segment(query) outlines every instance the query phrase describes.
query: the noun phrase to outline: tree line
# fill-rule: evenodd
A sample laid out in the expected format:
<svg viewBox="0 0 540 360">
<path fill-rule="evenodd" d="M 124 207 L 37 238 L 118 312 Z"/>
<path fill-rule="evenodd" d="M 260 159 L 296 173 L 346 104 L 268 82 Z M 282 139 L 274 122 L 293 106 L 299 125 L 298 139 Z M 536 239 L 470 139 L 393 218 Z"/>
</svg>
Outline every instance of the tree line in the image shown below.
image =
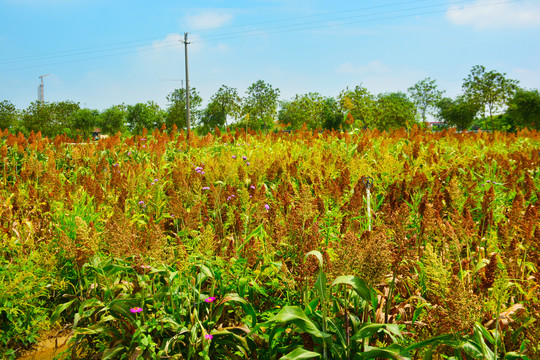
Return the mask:
<svg viewBox="0 0 540 360">
<path fill-rule="evenodd" d="M 343 90 L 337 97 L 326 97 L 316 93 L 297 95 L 291 100 L 279 100 L 280 90 L 260 79 L 248 88 L 244 97 L 240 96 L 237 89 L 224 85 L 210 98 L 206 107 L 202 108 L 203 100 L 195 87 L 190 89 L 190 118 L 193 130 L 200 134 L 205 134 L 216 128 L 240 128 L 271 131 L 277 129 L 295 130 L 305 126 L 309 129 L 352 129 L 356 128 L 386 130 L 411 127 L 416 124 L 426 124 L 430 115 L 445 126 L 464 130 L 480 128 L 486 130 L 516 131 L 521 128 L 540 129 L 540 94 L 538 90 L 521 88 L 516 80 L 508 79 L 505 74 L 477 65 L 472 68 L 468 76 L 463 80 L 462 93 L 454 98 L 445 97 L 434 79 L 426 78 L 413 85 L 406 92 L 393 92 L 374 95 L 361 85 Z M 186 89 L 176 89 L 167 96 L 167 106 L 164 110 L 153 101 L 132 105 L 114 105 L 102 111 L 80 107 L 79 103 L 70 101 L 50 102 L 33 102 L 25 109 L 19 110 L 8 100 L 0 101 L 0 129 L 8 129 L 12 132 L 27 134 L 40 131 L 45 137 L 66 134 L 71 137 L 89 137 L 96 127 L 106 134 L 126 133 L 139 134 L 145 128 L 149 130 L 162 127 L 184 129 L 186 125 Z"/>
</svg>

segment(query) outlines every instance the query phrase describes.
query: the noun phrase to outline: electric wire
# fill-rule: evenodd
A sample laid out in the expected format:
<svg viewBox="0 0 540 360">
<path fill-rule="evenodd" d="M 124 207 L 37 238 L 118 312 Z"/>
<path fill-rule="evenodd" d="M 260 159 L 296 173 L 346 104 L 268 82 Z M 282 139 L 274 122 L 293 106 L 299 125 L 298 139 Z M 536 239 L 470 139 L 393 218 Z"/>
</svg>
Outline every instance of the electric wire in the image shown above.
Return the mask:
<svg viewBox="0 0 540 360">
<path fill-rule="evenodd" d="M 0 59 L 0 65 L 8 65 L 11 63 L 17 63 L 35 61 L 41 60 L 42 61 L 70 56 L 77 56 L 99 52 L 101 53 L 125 49 L 137 49 L 140 45 L 124 45 L 126 44 L 139 43 L 151 40 L 156 41 L 160 39 L 152 38 L 141 39 L 89 47 L 46 54 Z M 341 20 L 338 18 L 328 18 L 328 16 L 345 13 L 349 14 L 377 9 L 397 6 L 405 4 L 411 4 L 425 2 L 425 0 L 418 0 L 414 1 L 404 1 L 352 10 L 347 10 L 307 16 L 293 17 L 288 18 L 228 26 L 211 29 L 198 30 L 197 34 L 204 34 L 205 32 L 218 30 L 225 31 L 228 29 L 240 28 L 244 28 L 272 23 L 280 23 L 290 21 L 296 21 L 300 19 L 305 19 L 327 17 L 324 22 Z M 250 33 L 245 36 L 249 37 L 254 36 L 252 31 L 259 31 L 263 32 L 284 26 L 290 28 L 294 31 L 294 27 L 305 25 L 306 23 L 294 24 L 269 27 L 252 30 L 242 30 L 229 32 L 224 35 L 218 35 L 213 37 L 217 39 L 238 38 L 238 34 Z M 428 7 L 447 5 L 445 1 L 440 3 L 428 5 Z M 461 4 L 469 2 L 471 0 L 462 0 L 454 4 Z M 397 11 L 409 11 L 412 9 L 401 9 Z M 205 40 L 212 41 L 212 37 Z M 313 21 L 308 23 L 317 23 L 317 21 Z M 285 32 L 284 28 L 279 32 Z M 357 15 L 361 17 L 366 15 Z"/>
<path fill-rule="evenodd" d="M 410 1 L 374 6 L 360 9 L 274 20 L 248 24 L 228 26 L 219 28 L 220 32 L 224 29 L 243 28 L 243 30 L 233 31 L 218 35 L 203 37 L 198 40 L 192 40 L 191 43 L 210 43 L 232 39 L 245 38 L 326 28 L 384 20 L 455 11 L 483 7 L 494 6 L 517 2 L 523 0 L 507 0 L 485 3 L 465 5 L 471 1 L 467 0 L 453 2 L 452 7 L 463 5 L 463 8 L 447 8 L 447 1 L 434 4 L 376 12 L 367 14 L 355 15 L 350 15 L 362 11 L 384 8 L 404 4 L 410 4 L 422 2 L 422 1 Z M 100 53 L 102 55 L 87 56 L 83 58 L 74 58 L 58 61 L 47 62 L 46 64 L 17 66 L 10 68 L 0 69 L 0 72 L 20 70 L 106 58 L 134 53 L 151 51 L 178 46 L 181 40 L 179 35 L 178 39 L 170 40 L 159 40 L 155 38 L 149 38 L 129 41 L 46 54 L 6 59 L 0 59 L 0 66 L 15 63 L 43 61 Z M 286 21 L 315 18 L 326 17 L 325 19 L 290 24 L 261 27 L 254 29 L 245 29 L 249 27 Z M 148 40 L 159 41 L 159 44 L 141 45 L 128 45 L 126 44 L 140 43 Z M 445 9 L 431 10 L 417 12 L 420 10 L 440 7 L 445 5 Z M 334 15 L 347 13 L 347 16 L 329 17 L 327 15 Z M 197 31 L 198 34 L 208 33 L 211 29 Z"/>
<path fill-rule="evenodd" d="M 331 12 L 326 12 L 318 14 L 284 18 L 255 22 L 252 23 L 213 27 L 197 30 L 198 33 L 202 33 L 210 31 L 220 30 L 220 31 L 237 28 L 256 26 L 260 26 L 266 24 L 277 23 L 289 21 L 296 21 L 302 19 L 316 18 L 329 16 L 333 15 L 346 13 L 348 14 L 356 12 L 369 10 L 381 8 L 399 6 L 399 5 L 425 2 L 425 0 L 416 0 L 414 1 L 405 1 L 393 3 L 382 5 L 372 6 L 359 9 L 351 10 L 346 10 Z M 461 0 L 464 2 L 470 2 L 470 0 Z"/>
<path fill-rule="evenodd" d="M 174 43 L 166 44 L 162 44 L 159 46 L 149 46 L 145 48 L 141 48 L 134 50 L 113 53 L 111 54 L 95 56 L 87 57 L 79 59 L 74 59 L 62 61 L 53 62 L 45 64 L 33 65 L 26 66 L 18 68 L 6 69 L 0 69 L 0 72 L 5 71 L 11 71 L 28 69 L 35 68 L 41 68 L 39 67 L 58 65 L 71 63 L 88 61 L 128 54 L 143 52 L 154 51 L 160 49 L 166 48 L 177 47 L 178 43 L 175 41 Z"/>
<path fill-rule="evenodd" d="M 364 18 L 359 20 L 343 21 L 344 20 L 358 18 L 364 15 L 347 16 L 347 17 L 325 20 L 327 24 L 320 26 L 319 22 L 310 22 L 299 24 L 288 25 L 286 29 L 281 26 L 254 30 L 250 32 L 246 31 L 240 31 L 227 34 L 204 38 L 204 42 L 211 42 L 221 40 L 225 40 L 243 37 L 262 36 L 270 34 L 310 30 L 320 28 L 334 27 L 353 24 L 366 23 L 371 21 L 386 20 L 407 17 L 432 14 L 449 12 L 463 10 L 461 9 L 440 9 L 415 13 L 411 13 L 389 16 L 370 18 Z M 491 3 L 485 3 L 464 7 L 464 9 L 469 9 L 483 7 L 493 6 L 522 1 L 523 0 L 505 0 Z M 433 4 L 420 7 L 405 9 L 400 9 L 400 12 L 419 10 L 439 6 L 443 4 Z M 396 13 L 398 11 L 387 11 L 368 15 L 384 15 Z M 462 5 L 454 3 L 453 5 Z M 195 43 L 198 41 L 191 41 Z M 275 29 L 275 31 L 270 31 Z"/>
<path fill-rule="evenodd" d="M 37 55 L 32 55 L 17 57 L 10 58 L 0 59 L 0 64 L 4 63 L 25 61 L 41 59 L 47 58 L 51 58 L 70 55 L 82 53 L 93 52 L 97 49 L 97 51 L 108 51 L 118 49 L 134 47 L 140 46 L 142 45 L 136 45 L 128 46 L 124 44 L 133 43 L 139 43 L 146 42 L 152 40 L 156 40 L 155 36 L 149 38 L 119 42 L 107 44 L 93 46 L 77 49 L 60 51 L 58 52 L 48 53 Z M 113 49 L 105 49 L 105 48 L 113 47 Z M 117 46 L 122 45 L 121 48 Z"/>
</svg>

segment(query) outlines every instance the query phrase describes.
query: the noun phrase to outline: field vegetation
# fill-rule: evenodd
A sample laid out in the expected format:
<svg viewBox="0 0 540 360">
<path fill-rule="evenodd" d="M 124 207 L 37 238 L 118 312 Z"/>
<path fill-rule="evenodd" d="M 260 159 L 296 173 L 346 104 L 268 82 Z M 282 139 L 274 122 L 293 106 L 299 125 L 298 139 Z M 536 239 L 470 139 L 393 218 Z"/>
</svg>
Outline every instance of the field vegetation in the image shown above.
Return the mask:
<svg viewBox="0 0 540 360">
<path fill-rule="evenodd" d="M 537 131 L 521 130 L 516 133 L 457 133 L 454 129 L 433 133 L 414 126 L 408 130 L 311 131 L 304 127 L 294 132 L 215 131 L 205 136 L 191 136 L 188 143 L 184 132 L 159 130 L 128 136 L 118 134 L 93 143 L 78 142 L 61 135 L 51 138 L 32 132 L 27 137 L 3 131 L 0 145 L 0 354 L 10 360 L 35 344 L 45 331 L 72 334 L 66 358 L 148 359 L 540 359 L 540 235 L 538 203 L 540 196 L 540 136 Z"/>
</svg>

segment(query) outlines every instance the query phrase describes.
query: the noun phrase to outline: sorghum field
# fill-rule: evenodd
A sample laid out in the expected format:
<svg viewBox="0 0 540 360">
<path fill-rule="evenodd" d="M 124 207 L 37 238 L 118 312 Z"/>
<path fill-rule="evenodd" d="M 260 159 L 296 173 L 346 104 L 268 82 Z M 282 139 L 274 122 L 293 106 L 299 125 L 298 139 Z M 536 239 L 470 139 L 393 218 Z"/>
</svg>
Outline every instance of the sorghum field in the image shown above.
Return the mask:
<svg viewBox="0 0 540 360">
<path fill-rule="evenodd" d="M 70 334 L 67 358 L 150 359 L 540 359 L 540 222 L 537 202 L 540 197 L 540 134 L 536 132 L 459 134 L 450 130 L 435 134 L 415 128 L 386 134 L 375 131 L 270 133 L 220 132 L 186 141 L 184 133 L 156 131 L 133 137 L 113 136 L 90 144 L 61 137 L 47 139 L 36 133 L 27 138 L 3 132 L 0 142 L 1 169 L 0 196 L 0 355 L 12 360 L 45 336 Z"/>
</svg>

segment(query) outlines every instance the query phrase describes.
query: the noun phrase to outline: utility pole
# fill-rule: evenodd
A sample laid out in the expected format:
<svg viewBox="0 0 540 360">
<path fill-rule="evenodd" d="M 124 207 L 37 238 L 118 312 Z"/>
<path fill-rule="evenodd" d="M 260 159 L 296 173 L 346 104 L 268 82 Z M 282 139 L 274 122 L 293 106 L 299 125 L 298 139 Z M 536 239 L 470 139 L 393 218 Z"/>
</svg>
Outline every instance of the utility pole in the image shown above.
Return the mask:
<svg viewBox="0 0 540 360">
<path fill-rule="evenodd" d="M 186 31 L 184 35 L 184 40 L 183 42 L 185 46 L 185 69 L 186 91 L 186 110 L 187 132 L 187 139 L 189 145 L 190 133 L 190 103 L 189 84 L 188 61 L 188 34 Z"/>
<path fill-rule="evenodd" d="M 40 102 L 42 106 L 44 102 L 44 85 L 43 78 L 51 74 L 47 74 L 45 75 L 39 76 L 40 80 L 41 78 L 41 83 L 38 88 L 38 99 Z"/>
</svg>

